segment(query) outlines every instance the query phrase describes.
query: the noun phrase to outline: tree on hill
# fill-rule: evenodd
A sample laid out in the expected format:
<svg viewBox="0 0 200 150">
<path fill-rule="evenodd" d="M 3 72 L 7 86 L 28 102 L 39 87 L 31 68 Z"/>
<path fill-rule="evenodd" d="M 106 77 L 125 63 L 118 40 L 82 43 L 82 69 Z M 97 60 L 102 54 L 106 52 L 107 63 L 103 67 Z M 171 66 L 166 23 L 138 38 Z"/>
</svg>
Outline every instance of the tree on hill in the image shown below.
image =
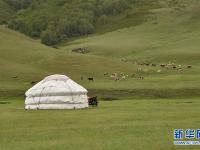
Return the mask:
<svg viewBox="0 0 200 150">
<path fill-rule="evenodd" d="M 132 8 L 132 5 L 135 5 L 140 0 L 4 0 L 7 4 L 14 8 L 17 12 L 7 23 L 8 27 L 21 32 L 32 37 L 36 38 L 40 38 L 44 44 L 51 45 L 57 44 L 59 42 L 68 38 L 81 36 L 93 33 L 98 25 L 101 26 L 113 21 L 108 18 L 112 18 L 112 16 L 116 16 Z M 141 0 L 146 1 L 148 0 Z"/>
</svg>

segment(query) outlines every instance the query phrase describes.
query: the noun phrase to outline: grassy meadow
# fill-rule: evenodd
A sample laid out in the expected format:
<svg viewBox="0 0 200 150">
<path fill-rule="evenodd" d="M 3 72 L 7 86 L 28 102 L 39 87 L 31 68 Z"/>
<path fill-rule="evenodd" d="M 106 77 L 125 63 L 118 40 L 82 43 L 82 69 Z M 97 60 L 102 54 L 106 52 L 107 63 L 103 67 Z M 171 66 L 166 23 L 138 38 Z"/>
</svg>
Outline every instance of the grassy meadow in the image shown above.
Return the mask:
<svg viewBox="0 0 200 150">
<path fill-rule="evenodd" d="M 113 101 L 101 101 L 98 108 L 92 108 L 81 110 L 60 110 L 26 111 L 23 108 L 24 102 L 22 98 L 6 99 L 7 104 L 0 104 L 0 129 L 0 144 L 1 150 L 33 150 L 37 149 L 44 150 L 48 149 L 52 150 L 56 149 L 63 150 L 69 149 L 84 150 L 93 149 L 100 150 L 104 149 L 115 150 L 128 150 L 133 149 L 142 150 L 146 149 L 150 150 L 161 149 L 169 150 L 182 149 L 199 149 L 198 146 L 188 147 L 178 147 L 173 145 L 173 130 L 176 128 L 181 128 L 185 129 L 190 128 L 199 128 L 199 99 L 194 99 L 190 98 L 186 99 L 162 99 L 150 100 L 142 99 L 138 100 L 128 99 L 124 99 Z"/>
<path fill-rule="evenodd" d="M 199 46 L 199 40 L 200 30 L 199 25 L 200 23 L 197 15 L 199 12 L 199 2 L 195 5 L 192 5 L 186 9 L 181 11 L 174 8 L 166 8 L 152 9 L 147 22 L 146 22 L 141 25 L 125 28 L 99 35 L 94 35 L 87 38 L 78 39 L 61 46 L 59 48 L 65 51 L 71 52 L 71 49 L 79 47 L 86 47 L 89 51 L 89 55 L 96 56 L 100 56 L 112 59 L 117 59 L 122 63 L 132 63 L 132 68 L 136 68 L 136 69 L 131 72 L 144 76 L 145 80 L 143 81 L 132 79 L 127 79 L 127 81 L 121 81 L 118 83 L 106 82 L 108 88 L 129 89 L 151 89 L 155 90 L 160 89 L 165 89 L 167 95 L 169 89 L 174 90 L 199 89 L 200 85 L 199 78 L 200 71 L 199 62 L 200 55 Z M 178 72 L 177 69 L 164 69 L 158 66 L 161 64 L 167 64 L 172 63 L 179 65 L 183 68 L 182 72 Z M 154 63 L 158 67 L 154 67 L 137 65 L 134 63 Z M 186 65 L 192 65 L 193 69 L 186 69 Z M 137 72 L 137 68 L 142 68 L 142 72 Z M 91 87 L 91 85 L 86 84 L 86 86 Z M 101 82 L 96 84 L 101 85 Z M 193 95 L 191 92 L 189 95 Z"/>
<path fill-rule="evenodd" d="M 173 130 L 177 128 L 187 129 L 188 128 L 199 128 L 200 84 L 200 42 L 200 17 L 200 3 L 196 0 L 191 0 L 187 7 L 171 7 L 165 6 L 157 8 L 152 5 L 145 9 L 145 17 L 139 19 L 140 15 L 132 18 L 127 19 L 123 14 L 110 17 L 113 22 L 104 26 L 96 26 L 96 34 L 80 37 L 60 44 L 57 49 L 43 45 L 39 39 L 35 40 L 20 33 L 9 29 L 3 25 L 0 26 L 0 150 L 44 150 L 48 149 L 69 150 L 158 150 L 178 150 L 199 149 L 199 146 L 173 146 Z M 50 74 L 65 74 L 89 90 L 89 96 L 98 96 L 100 101 L 98 107 L 90 108 L 82 110 L 52 110 L 24 111 L 25 91 L 32 86 L 31 81 L 39 81 Z M 115 81 L 108 77 L 113 73 L 123 73 L 129 76 L 123 80 Z M 159 64 L 166 64 L 173 63 L 177 66 L 181 66 L 182 70 L 161 68 Z M 86 54 L 82 54 L 70 52 L 75 48 L 87 48 L 90 52 Z M 13 9 L 6 9 L 0 18 L 10 15 Z M 156 67 L 141 65 L 137 63 L 145 63 L 156 64 Z M 142 80 L 131 76 L 134 74 L 145 77 Z M 87 77 L 94 77 L 94 82 L 88 82 Z M 0 1 L 1 7 L 6 8 L 7 6 Z M 103 76 L 106 71 L 109 76 Z M 186 68 L 189 64 L 193 68 Z M 121 22 L 117 24 L 120 19 L 121 16 Z"/>
</svg>

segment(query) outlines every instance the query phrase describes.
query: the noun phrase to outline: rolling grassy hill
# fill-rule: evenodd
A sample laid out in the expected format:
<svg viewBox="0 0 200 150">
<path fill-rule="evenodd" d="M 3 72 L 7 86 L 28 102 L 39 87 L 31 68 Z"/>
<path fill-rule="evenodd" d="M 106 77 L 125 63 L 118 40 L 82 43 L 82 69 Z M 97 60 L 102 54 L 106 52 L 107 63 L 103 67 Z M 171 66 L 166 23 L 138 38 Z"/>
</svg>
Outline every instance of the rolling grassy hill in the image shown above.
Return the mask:
<svg viewBox="0 0 200 150">
<path fill-rule="evenodd" d="M 90 37 L 77 40 L 68 43 L 60 48 L 65 51 L 69 51 L 74 48 L 81 47 L 85 47 L 89 49 L 91 55 L 95 55 L 110 58 L 116 58 L 123 61 L 130 62 L 136 62 L 140 63 L 143 62 L 154 63 L 158 65 L 162 64 L 173 63 L 180 65 L 185 69 L 180 73 L 176 71 L 161 69 L 163 73 L 156 73 L 156 70 L 161 68 L 159 67 L 141 67 L 144 71 L 143 75 L 146 77 L 145 82 L 131 82 L 134 86 L 131 88 L 154 89 L 163 89 L 161 88 L 170 89 L 199 89 L 200 84 L 199 79 L 200 68 L 199 65 L 200 52 L 199 48 L 200 22 L 198 18 L 200 3 L 194 2 L 194 5 L 189 5 L 185 8 L 169 7 L 156 9 L 152 9 L 147 22 L 140 25 L 119 30 L 100 35 L 95 35 Z M 192 65 L 193 69 L 189 70 L 184 68 L 187 65 Z M 138 68 L 142 66 L 132 64 L 134 67 Z"/>
<path fill-rule="evenodd" d="M 196 5 L 189 5 L 183 8 L 171 7 L 165 7 L 151 10 L 146 22 L 140 25 L 135 26 L 101 34 L 94 35 L 73 41 L 59 47 L 59 49 L 54 49 L 43 45 L 39 42 L 2 26 L 0 28 L 0 40 L 1 82 L 1 90 L 5 92 L 11 90 L 22 95 L 25 90 L 31 86 L 30 81 L 37 81 L 50 74 L 57 73 L 67 74 L 90 90 L 94 94 L 100 93 L 106 97 L 108 95 L 117 97 L 121 95 L 125 96 L 129 95 L 134 96 L 172 97 L 197 96 L 199 92 L 200 80 L 199 58 L 200 54 L 198 41 L 200 32 L 198 17 L 199 4 L 194 1 Z M 177 65 L 182 65 L 184 69 L 180 74 L 177 70 L 169 70 L 158 67 L 139 66 L 134 64 L 135 60 L 137 62 L 147 62 L 157 64 L 173 62 Z M 103 76 L 104 72 L 112 73 L 116 72 L 118 73 L 123 72 L 129 75 L 128 79 L 115 82 L 110 79 Z M 78 47 L 85 47 L 89 49 L 90 53 L 84 55 L 72 53 L 71 50 Z M 133 74 L 137 74 L 144 76 L 145 80 L 140 80 L 129 77 Z M 96 79 L 95 83 L 89 83 L 85 78 L 92 76 Z M 185 69 L 186 65 L 192 65 L 193 69 Z M 142 72 L 137 72 L 137 68 L 142 68 Z M 81 76 L 85 77 L 83 81 L 79 80 Z M 12 76 L 18 76 L 18 78 L 12 78 Z"/>
<path fill-rule="evenodd" d="M 1 91 L 14 90 L 21 90 L 23 93 L 27 88 L 31 86 L 30 83 L 32 81 L 37 81 L 41 79 L 45 76 L 51 74 L 57 73 L 66 74 L 75 79 L 79 81 L 81 76 L 87 77 L 91 76 L 95 76 L 97 78 L 107 71 L 121 71 L 130 72 L 135 69 L 128 63 L 123 63 L 119 62 L 115 59 L 104 58 L 99 56 L 90 56 L 78 54 L 69 54 L 68 52 L 62 51 L 58 49 L 54 49 L 43 45 L 38 41 L 36 41 L 16 32 L 5 28 L 6 27 L 1 26 L 0 29 L 0 63 L 0 71 L 1 69 L 0 80 L 1 84 L 0 87 Z M 11 78 L 14 76 L 18 76 L 18 78 Z"/>
<path fill-rule="evenodd" d="M 97 26 L 95 34 L 68 42 L 60 44 L 57 49 L 43 45 L 39 40 L 35 40 L 20 33 L 9 29 L 4 26 L 0 26 L 0 141 L 0 150 L 28 150 L 39 149 L 43 150 L 50 149 L 75 149 L 87 150 L 91 149 L 128 150 L 132 149 L 145 150 L 157 150 L 164 149 L 168 150 L 185 149 L 199 149 L 198 146 L 180 147 L 173 145 L 173 130 L 178 128 L 183 129 L 195 129 L 199 128 L 200 66 L 200 42 L 200 20 L 200 3 L 196 0 L 156 0 L 163 7 L 156 8 L 152 5 L 148 4 L 148 0 L 138 0 L 146 3 L 144 12 L 140 7 L 141 14 L 136 16 L 136 18 L 127 18 L 122 14 L 110 17 L 111 23 L 104 26 Z M 67 75 L 88 89 L 90 96 L 97 95 L 101 101 L 98 107 L 81 110 L 64 110 L 24 111 L 24 92 L 32 86 L 30 82 L 42 80 L 45 76 L 56 73 Z M 0 22 L 8 19 L 12 13 L 10 7 L 0 0 L 0 11 L 4 12 L 0 16 Z M 113 73 L 124 73 L 129 76 L 124 80 L 114 81 L 108 77 L 104 77 L 104 72 Z M 160 67 L 160 64 L 165 64 L 170 62 L 180 66 L 184 69 L 181 72 L 176 69 L 168 69 Z M 87 48 L 90 52 L 86 54 L 71 53 L 71 49 L 81 47 Z M 156 67 L 140 65 L 136 64 L 141 62 L 152 63 L 157 65 Z M 130 77 L 133 73 L 144 77 L 144 80 Z M 95 82 L 89 82 L 86 78 L 91 76 L 94 77 Z M 63 0 L 52 0 L 51 2 L 61 2 Z M 192 65 L 192 68 L 186 69 L 186 65 Z M 82 76 L 84 80 L 79 79 Z"/>
<path fill-rule="evenodd" d="M 65 50 L 71 49 L 77 47 L 86 47 L 90 50 L 91 54 L 100 56 L 109 57 L 113 57 L 122 58 L 126 60 L 153 62 L 157 62 L 164 63 L 172 62 L 186 64 L 199 64 L 200 62 L 198 58 L 200 57 L 199 45 L 200 23 L 198 15 L 200 13 L 199 9 L 200 5 L 199 2 L 197 6 L 193 6 L 184 10 L 180 11 L 173 8 L 164 8 L 151 10 L 152 13 L 149 17 L 149 21 L 141 25 L 134 27 L 126 28 L 112 32 L 100 35 L 96 35 L 71 42 L 67 43 L 67 47 L 60 47 Z"/>
</svg>

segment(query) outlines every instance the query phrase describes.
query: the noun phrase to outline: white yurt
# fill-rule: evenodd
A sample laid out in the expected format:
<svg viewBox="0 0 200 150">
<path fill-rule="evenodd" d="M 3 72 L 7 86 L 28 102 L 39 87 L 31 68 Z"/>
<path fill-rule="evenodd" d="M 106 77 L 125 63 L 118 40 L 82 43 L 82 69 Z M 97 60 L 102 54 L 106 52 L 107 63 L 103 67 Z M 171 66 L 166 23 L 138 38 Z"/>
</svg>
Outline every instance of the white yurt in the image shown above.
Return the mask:
<svg viewBox="0 0 200 150">
<path fill-rule="evenodd" d="M 86 89 L 75 82 L 68 77 L 64 75 L 52 75 L 45 78 L 41 81 L 28 90 L 25 94 L 26 96 L 25 105 L 25 109 L 77 109 L 84 108 L 88 107 L 87 91 Z"/>
</svg>

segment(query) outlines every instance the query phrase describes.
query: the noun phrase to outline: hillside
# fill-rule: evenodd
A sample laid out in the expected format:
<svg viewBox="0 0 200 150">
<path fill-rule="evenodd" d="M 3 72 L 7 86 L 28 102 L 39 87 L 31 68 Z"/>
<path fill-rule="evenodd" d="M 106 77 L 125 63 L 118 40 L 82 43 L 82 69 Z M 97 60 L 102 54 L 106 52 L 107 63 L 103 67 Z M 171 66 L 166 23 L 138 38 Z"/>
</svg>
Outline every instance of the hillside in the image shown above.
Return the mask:
<svg viewBox="0 0 200 150">
<path fill-rule="evenodd" d="M 62 49 L 69 50 L 76 47 L 86 47 L 90 50 L 90 54 L 103 56 L 110 57 L 122 58 L 125 60 L 140 61 L 155 62 L 164 63 L 173 62 L 187 64 L 198 64 L 200 63 L 199 59 L 200 55 L 199 46 L 200 22 L 198 17 L 200 13 L 199 9 L 200 7 L 200 3 L 195 4 L 183 10 L 178 10 L 175 8 L 166 8 L 152 9 L 147 22 L 140 25 L 122 29 L 111 32 L 101 35 L 96 35 L 86 38 L 69 42 L 63 47 L 61 46 Z"/>
<path fill-rule="evenodd" d="M 30 82 L 40 80 L 47 75 L 57 73 L 66 74 L 87 88 L 93 94 L 99 94 L 105 97 L 131 96 L 142 97 L 174 97 L 195 96 L 199 95 L 200 78 L 199 55 L 199 36 L 200 32 L 198 14 L 200 13 L 198 9 L 200 5 L 198 1 L 194 0 L 190 4 L 186 3 L 168 4 L 159 2 L 159 7 L 154 7 L 158 5 L 143 5 L 148 7 L 148 15 L 145 13 L 145 22 L 136 25 L 135 23 L 128 19 L 122 24 L 128 26 L 113 26 L 111 32 L 101 29 L 95 34 L 70 41 L 64 42 L 57 49 L 48 47 L 41 44 L 39 40 L 32 39 L 24 35 L 9 29 L 4 26 L 0 26 L 0 67 L 1 71 L 0 78 L 0 87 L 1 93 L 17 94 L 21 95 L 31 86 Z M 113 73 L 123 73 L 129 76 L 126 79 L 116 82 L 109 78 L 104 76 L 105 71 L 110 75 Z M 87 48 L 90 52 L 86 54 L 79 54 L 70 52 L 75 48 Z M 177 69 L 168 69 L 160 67 L 160 64 L 167 64 L 172 63 L 176 65 Z M 87 81 L 87 77 L 94 77 L 96 82 L 92 83 Z M 156 67 L 150 66 L 141 66 L 140 63 L 156 64 Z M 112 17 L 112 20 L 119 19 L 121 14 Z M 186 69 L 189 64 L 193 68 Z M 27 18 L 28 16 L 33 13 L 27 12 Z M 107 24 L 108 30 L 111 24 Z M 177 68 L 181 65 L 181 71 Z M 85 79 L 81 81 L 81 75 Z M 140 76 L 145 80 L 139 80 Z M 120 27 L 121 29 L 117 29 L 114 27 Z M 41 5 L 42 8 L 46 6 Z"/>
<path fill-rule="evenodd" d="M 13 31 L 1 26 L 0 29 L 0 63 L 0 71 L 1 69 L 0 80 L 1 84 L 0 85 L 1 92 L 5 91 L 10 90 L 10 95 L 12 90 L 18 90 L 23 93 L 27 88 L 31 86 L 30 82 L 41 80 L 45 76 L 51 74 L 57 73 L 66 74 L 80 82 L 80 77 L 83 76 L 85 77 L 94 76 L 97 78 L 107 71 L 114 71 L 116 70 L 129 72 L 133 70 L 127 63 L 123 63 L 119 62 L 114 59 L 109 59 L 97 56 L 90 56 L 78 54 L 70 54 L 66 52 L 51 48 L 43 45 L 39 42 L 29 38 L 23 35 Z M 18 78 L 14 78 L 15 75 Z"/>
<path fill-rule="evenodd" d="M 189 2 L 186 0 L 118 0 L 77 0 L 73 1 L 65 0 L 0 0 L 0 7 L 2 12 L 0 18 L 0 22 L 6 24 L 10 29 L 16 30 L 29 36 L 36 39 L 41 39 L 42 43 L 50 46 L 59 44 L 59 43 L 67 40 L 68 41 L 78 37 L 87 36 L 93 34 L 101 34 L 119 29 L 140 25 L 148 21 L 152 9 L 169 8 L 173 8 L 182 9 L 193 3 L 198 0 L 192 0 Z"/>
<path fill-rule="evenodd" d="M 199 19 L 200 9 L 200 3 L 194 0 L 192 4 L 187 4 L 184 8 L 178 7 L 165 7 L 151 10 L 151 14 L 148 18 L 148 21 L 140 25 L 122 29 L 100 35 L 94 35 L 90 37 L 80 39 L 69 42 L 64 46 L 62 45 L 59 47 L 65 51 L 69 51 L 74 48 L 81 47 L 86 47 L 90 51 L 89 55 L 96 55 L 109 58 L 117 58 L 119 61 L 132 63 L 135 68 L 142 68 L 143 74 L 146 78 L 145 82 L 141 83 L 131 82 L 136 86 L 133 88 L 154 89 L 160 88 L 172 89 L 176 88 L 187 89 L 192 89 L 199 88 L 200 82 L 199 83 L 200 75 L 199 77 L 200 70 L 199 63 L 200 54 L 199 47 L 200 23 Z M 160 64 L 170 64 L 172 63 L 177 65 L 175 66 L 181 66 L 183 72 L 180 73 L 177 69 L 167 69 L 160 67 Z M 152 63 L 157 65 L 159 67 L 150 67 L 135 65 L 136 62 L 137 64 L 144 63 Z M 186 65 L 192 65 L 194 69 L 186 69 Z M 161 68 L 161 75 L 155 72 Z"/>
<path fill-rule="evenodd" d="M 125 27 L 135 25 L 141 24 L 145 21 L 145 17 L 148 13 L 149 9 L 160 7 L 159 0 L 142 0 L 138 1 L 132 0 L 86 0 L 77 0 L 73 1 L 63 0 L 21 0 L 14 0 L 16 1 L 8 0 L 1 0 L 14 9 L 16 12 L 11 19 L 7 19 L 7 26 L 12 29 L 19 31 L 31 37 L 36 38 L 40 38 L 42 42 L 47 45 L 54 45 L 64 40 L 69 40 L 75 37 L 86 36 L 90 34 L 97 33 L 103 33 Z"/>
</svg>

